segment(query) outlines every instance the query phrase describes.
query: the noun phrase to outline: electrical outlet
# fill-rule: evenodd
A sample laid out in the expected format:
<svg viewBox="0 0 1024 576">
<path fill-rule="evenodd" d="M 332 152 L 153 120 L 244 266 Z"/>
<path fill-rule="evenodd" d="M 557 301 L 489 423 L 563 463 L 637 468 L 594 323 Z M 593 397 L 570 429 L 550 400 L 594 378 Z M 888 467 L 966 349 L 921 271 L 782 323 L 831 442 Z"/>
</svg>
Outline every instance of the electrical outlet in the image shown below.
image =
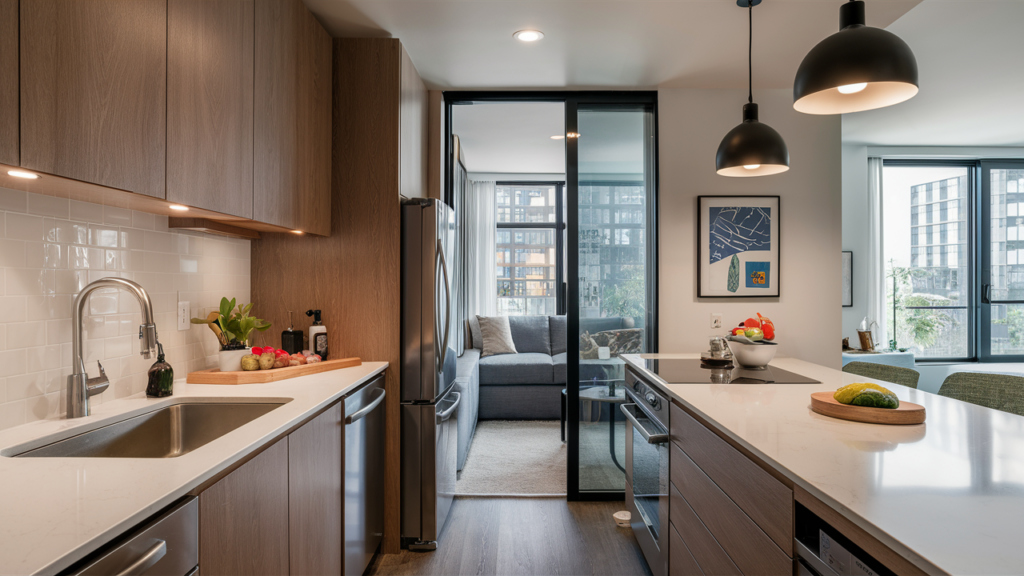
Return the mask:
<svg viewBox="0 0 1024 576">
<path fill-rule="evenodd" d="M 723 315 L 720 313 L 711 313 L 711 329 L 718 329 L 722 328 Z"/>
<path fill-rule="evenodd" d="M 190 302 L 186 301 L 178 302 L 177 311 L 177 331 L 186 331 L 190 329 L 191 325 L 190 319 L 191 317 L 190 306 Z"/>
</svg>

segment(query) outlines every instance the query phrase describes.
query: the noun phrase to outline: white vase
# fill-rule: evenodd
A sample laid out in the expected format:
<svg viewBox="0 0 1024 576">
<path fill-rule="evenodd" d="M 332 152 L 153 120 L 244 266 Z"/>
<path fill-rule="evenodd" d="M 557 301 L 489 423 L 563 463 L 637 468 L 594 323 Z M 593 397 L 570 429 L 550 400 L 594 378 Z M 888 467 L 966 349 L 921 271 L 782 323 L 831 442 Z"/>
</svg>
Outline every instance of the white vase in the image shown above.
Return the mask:
<svg viewBox="0 0 1024 576">
<path fill-rule="evenodd" d="M 234 350 L 221 350 L 218 354 L 219 369 L 223 372 L 241 371 L 241 358 L 250 352 L 249 348 Z"/>
</svg>

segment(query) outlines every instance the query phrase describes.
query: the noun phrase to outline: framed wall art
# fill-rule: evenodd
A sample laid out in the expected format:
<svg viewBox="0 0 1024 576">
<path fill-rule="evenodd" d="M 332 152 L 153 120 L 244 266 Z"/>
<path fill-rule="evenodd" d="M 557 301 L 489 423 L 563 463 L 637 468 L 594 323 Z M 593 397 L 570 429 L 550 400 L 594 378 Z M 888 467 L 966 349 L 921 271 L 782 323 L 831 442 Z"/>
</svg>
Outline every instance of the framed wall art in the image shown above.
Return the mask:
<svg viewBox="0 0 1024 576">
<path fill-rule="evenodd" d="M 852 263 L 853 255 L 852 251 L 842 251 L 842 307 L 853 307 L 853 295 L 852 280 L 853 270 Z"/>
<path fill-rule="evenodd" d="M 698 297 L 780 297 L 780 196 L 698 196 Z"/>
</svg>

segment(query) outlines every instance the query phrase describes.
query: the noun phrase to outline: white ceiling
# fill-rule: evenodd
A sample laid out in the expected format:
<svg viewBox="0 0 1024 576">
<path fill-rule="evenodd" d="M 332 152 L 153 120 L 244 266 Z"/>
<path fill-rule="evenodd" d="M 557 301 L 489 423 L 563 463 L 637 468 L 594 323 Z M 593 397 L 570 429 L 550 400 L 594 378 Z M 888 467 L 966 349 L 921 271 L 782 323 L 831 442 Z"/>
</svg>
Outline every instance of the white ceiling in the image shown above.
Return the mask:
<svg viewBox="0 0 1024 576">
<path fill-rule="evenodd" d="M 1024 0 L 927 0 L 888 28 L 906 41 L 914 51 L 918 61 L 921 92 L 905 103 L 888 108 L 846 115 L 843 119 L 843 142 L 901 146 L 1024 146 L 1024 75 L 1021 71 L 1021 56 L 1024 52 Z"/>
<path fill-rule="evenodd" d="M 565 172 L 565 155 L 564 140 L 552 140 L 550 136 L 565 134 L 564 107 L 563 103 L 477 103 L 479 104 L 454 106 L 452 116 L 452 132 L 459 136 L 467 171 L 477 173 L 521 173 L 559 174 Z"/>
<path fill-rule="evenodd" d="M 432 88 L 578 88 L 644 88 L 659 87 L 732 88 L 746 85 L 747 13 L 730 0 L 304 0 L 334 37 L 397 37 L 403 42 L 423 80 Z M 766 0 L 754 10 L 754 88 L 790 88 L 799 63 L 808 50 L 824 37 L 838 30 L 840 0 Z M 868 2 L 868 25 L 886 27 L 917 4 L 921 0 L 877 0 Z M 547 37 L 530 45 L 513 39 L 513 32 L 526 28 L 543 30 Z"/>
</svg>

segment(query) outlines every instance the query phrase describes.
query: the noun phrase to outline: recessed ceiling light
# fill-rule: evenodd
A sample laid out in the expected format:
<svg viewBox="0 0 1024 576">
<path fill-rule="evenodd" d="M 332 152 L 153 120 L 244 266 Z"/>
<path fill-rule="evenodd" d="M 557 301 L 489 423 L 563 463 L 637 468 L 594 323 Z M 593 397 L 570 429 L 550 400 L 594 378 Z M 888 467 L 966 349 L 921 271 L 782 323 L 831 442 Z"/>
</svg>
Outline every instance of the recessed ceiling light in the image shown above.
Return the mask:
<svg viewBox="0 0 1024 576">
<path fill-rule="evenodd" d="M 31 172 L 20 170 L 8 170 L 8 175 L 15 177 L 27 179 L 38 179 L 41 177 L 39 175 Z"/>
<path fill-rule="evenodd" d="M 515 32 L 513 36 L 514 38 L 524 42 L 534 42 L 539 40 L 543 38 L 544 34 L 542 32 L 535 30 L 521 30 L 516 32 Z"/>
<path fill-rule="evenodd" d="M 294 234 L 298 235 L 302 235 L 304 232 L 300 230 L 292 230 L 291 232 Z"/>
<path fill-rule="evenodd" d="M 565 136 L 563 135 L 554 135 L 550 137 L 553 140 L 560 140 L 565 138 Z"/>
<path fill-rule="evenodd" d="M 186 206 L 174 204 L 172 204 L 168 207 L 172 210 L 179 211 L 187 211 L 190 209 Z"/>
</svg>

